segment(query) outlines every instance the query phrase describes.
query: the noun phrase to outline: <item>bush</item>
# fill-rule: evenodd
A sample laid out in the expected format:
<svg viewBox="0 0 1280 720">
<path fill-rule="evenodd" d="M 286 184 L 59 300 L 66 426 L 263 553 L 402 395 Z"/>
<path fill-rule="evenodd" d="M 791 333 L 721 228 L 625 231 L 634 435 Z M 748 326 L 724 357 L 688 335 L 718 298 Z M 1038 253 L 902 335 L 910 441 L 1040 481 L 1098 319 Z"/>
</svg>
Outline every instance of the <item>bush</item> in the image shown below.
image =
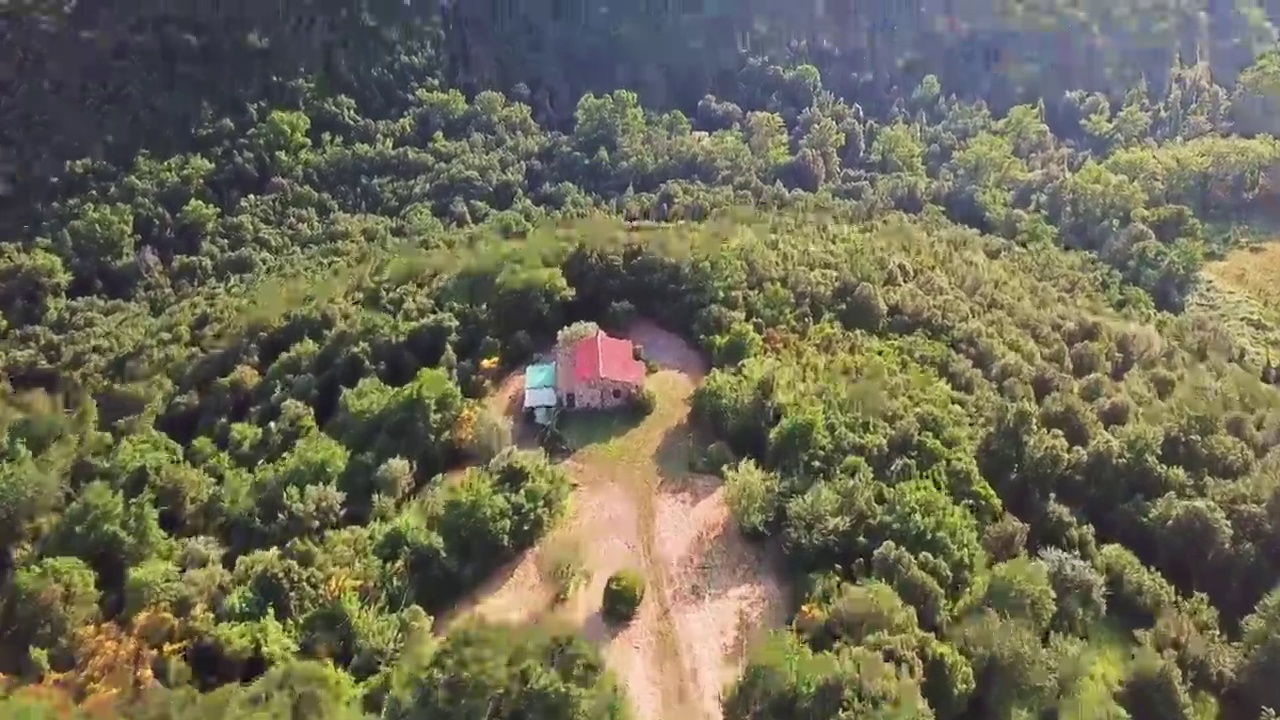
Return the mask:
<svg viewBox="0 0 1280 720">
<path fill-rule="evenodd" d="M 512 428 L 505 420 L 494 416 L 492 413 L 482 410 L 475 413 L 470 433 L 462 447 L 463 453 L 474 462 L 487 463 L 505 449 L 513 444 Z"/>
<path fill-rule="evenodd" d="M 655 410 L 657 401 L 656 396 L 650 388 L 645 388 L 631 396 L 631 409 L 638 415 L 642 417 L 648 416 Z"/>
<path fill-rule="evenodd" d="M 555 600 L 559 603 L 567 601 L 574 593 L 588 582 L 590 577 L 584 565 L 582 547 L 575 538 L 560 538 L 548 544 L 541 557 L 542 562 L 540 569 L 544 576 L 550 579 L 556 590 Z"/>
<path fill-rule="evenodd" d="M 762 469 L 750 458 L 725 471 L 727 503 L 736 522 L 747 536 L 761 538 L 766 537 L 779 513 L 783 498 L 781 479 L 777 474 Z"/>
<path fill-rule="evenodd" d="M 491 219 L 492 224 L 498 234 L 505 239 L 518 238 L 525 238 L 532 229 L 532 226 L 526 218 L 514 210 L 505 210 L 494 214 Z"/>
<path fill-rule="evenodd" d="M 610 576 L 605 586 L 602 604 L 602 616 L 611 623 L 624 623 L 633 619 L 644 597 L 645 591 L 645 581 L 640 574 L 632 570 L 622 570 Z"/>
<path fill-rule="evenodd" d="M 724 478 L 726 468 L 736 463 L 737 459 L 728 444 L 722 441 L 715 441 L 702 452 L 693 457 L 689 468 L 695 472 L 716 475 Z"/>
<path fill-rule="evenodd" d="M 595 323 L 582 321 L 574 323 L 572 325 L 562 328 L 557 334 L 557 346 L 562 347 L 567 347 L 581 340 L 595 335 L 599 330 L 599 326 Z"/>
<path fill-rule="evenodd" d="M 636 316 L 636 309 L 631 302 L 623 300 L 612 302 L 605 311 L 604 325 L 609 329 L 616 332 L 620 332 L 633 322 Z"/>
</svg>

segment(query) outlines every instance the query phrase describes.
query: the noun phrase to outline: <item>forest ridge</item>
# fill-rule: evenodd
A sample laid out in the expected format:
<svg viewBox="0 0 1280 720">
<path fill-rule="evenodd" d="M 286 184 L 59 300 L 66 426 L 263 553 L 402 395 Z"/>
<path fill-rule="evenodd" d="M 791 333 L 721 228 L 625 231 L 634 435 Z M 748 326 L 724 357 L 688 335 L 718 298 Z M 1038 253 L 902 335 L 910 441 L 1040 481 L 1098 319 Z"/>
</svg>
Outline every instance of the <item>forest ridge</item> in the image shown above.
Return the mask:
<svg viewBox="0 0 1280 720">
<path fill-rule="evenodd" d="M 1278 7 L 1245 3 L 921 4 L 910 22 L 887 28 L 889 2 L 838 18 L 771 2 L 702 4 L 732 21 L 672 24 L 663 12 L 585 28 L 521 11 L 494 25 L 489 4 L 369 2 L 344 15 L 345 3 L 283 3 L 280 13 L 182 2 L 116 15 L 85 4 L 28 2 L 0 17 L 0 130 L 7 176 L 0 214 L 0 657 L 2 717 L 423 719 L 655 718 L 602 641 L 571 623 L 438 622 L 572 521 L 590 473 L 623 475 L 599 447 L 687 418 L 682 473 L 708 478 L 732 513 L 733 531 L 780 558 L 792 597 L 751 646 L 716 704 L 725 720 L 855 718 L 1274 718 L 1280 698 L 1280 394 L 1280 309 L 1205 272 L 1207 260 L 1250 264 L 1247 245 L 1274 224 L 1280 167 Z M 521 441 L 494 399 L 501 385 L 578 321 L 623 334 L 646 322 L 686 341 L 710 371 L 660 377 L 653 418 L 618 430 L 620 439 L 552 438 L 550 453 Z M 677 581 L 643 573 L 620 584 L 636 606 L 665 608 Z M 670 468 L 644 458 L 627 470 L 659 490 Z M 552 572 L 581 597 L 568 564 Z"/>
</svg>

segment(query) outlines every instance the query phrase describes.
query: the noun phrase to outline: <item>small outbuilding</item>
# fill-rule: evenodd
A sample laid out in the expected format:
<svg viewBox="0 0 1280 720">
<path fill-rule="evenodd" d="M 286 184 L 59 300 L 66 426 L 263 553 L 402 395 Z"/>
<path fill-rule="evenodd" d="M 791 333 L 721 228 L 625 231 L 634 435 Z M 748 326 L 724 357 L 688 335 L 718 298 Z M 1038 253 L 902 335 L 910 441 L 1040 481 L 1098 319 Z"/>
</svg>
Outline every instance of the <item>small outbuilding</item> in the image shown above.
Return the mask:
<svg viewBox="0 0 1280 720">
<path fill-rule="evenodd" d="M 524 395 L 524 410 L 533 412 L 535 422 L 546 425 L 550 420 L 551 415 L 558 402 L 558 398 L 556 390 L 556 367 L 555 363 L 530 364 L 526 369 Z"/>
</svg>

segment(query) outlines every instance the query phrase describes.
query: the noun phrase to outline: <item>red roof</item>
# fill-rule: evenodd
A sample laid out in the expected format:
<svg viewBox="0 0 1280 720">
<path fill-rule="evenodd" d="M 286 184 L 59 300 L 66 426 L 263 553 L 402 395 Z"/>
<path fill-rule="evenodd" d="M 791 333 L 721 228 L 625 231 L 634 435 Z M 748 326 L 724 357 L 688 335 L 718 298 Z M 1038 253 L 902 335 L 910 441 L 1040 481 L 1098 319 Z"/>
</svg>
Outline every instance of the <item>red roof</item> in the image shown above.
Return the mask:
<svg viewBox="0 0 1280 720">
<path fill-rule="evenodd" d="M 647 372 L 644 363 L 634 358 L 633 342 L 611 337 L 600 330 L 594 335 L 579 341 L 572 350 L 574 380 L 580 382 L 603 379 L 636 384 L 642 383 Z"/>
</svg>

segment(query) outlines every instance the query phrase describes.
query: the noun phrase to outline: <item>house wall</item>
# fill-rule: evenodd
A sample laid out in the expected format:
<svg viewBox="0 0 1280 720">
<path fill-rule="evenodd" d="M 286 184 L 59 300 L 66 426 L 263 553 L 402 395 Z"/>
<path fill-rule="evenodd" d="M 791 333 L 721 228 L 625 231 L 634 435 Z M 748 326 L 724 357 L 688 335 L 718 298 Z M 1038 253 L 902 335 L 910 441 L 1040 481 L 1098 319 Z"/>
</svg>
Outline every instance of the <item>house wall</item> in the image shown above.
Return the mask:
<svg viewBox="0 0 1280 720">
<path fill-rule="evenodd" d="M 572 386 L 572 391 L 575 397 L 574 409 L 612 409 L 625 406 L 631 397 L 641 389 L 638 385 L 606 379 L 599 379 L 583 383 L 578 383 Z M 569 392 L 562 392 L 560 398 L 562 406 L 568 407 L 566 397 Z M 613 397 L 616 390 L 619 397 Z"/>
</svg>

